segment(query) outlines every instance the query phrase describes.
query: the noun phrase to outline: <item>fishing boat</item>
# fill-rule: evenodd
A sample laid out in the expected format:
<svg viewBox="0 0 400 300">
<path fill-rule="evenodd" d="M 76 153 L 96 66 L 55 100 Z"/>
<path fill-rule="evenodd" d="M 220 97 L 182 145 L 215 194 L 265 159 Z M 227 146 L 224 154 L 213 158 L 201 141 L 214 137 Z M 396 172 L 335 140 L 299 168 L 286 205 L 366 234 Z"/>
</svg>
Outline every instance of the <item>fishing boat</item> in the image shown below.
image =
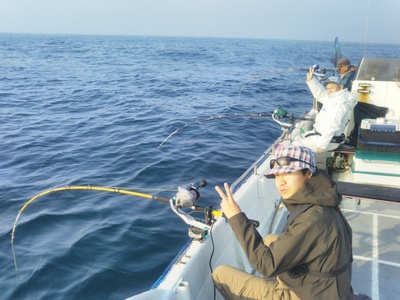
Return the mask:
<svg viewBox="0 0 400 300">
<path fill-rule="evenodd" d="M 331 175 L 343 197 L 341 208 L 353 230 L 353 269 L 352 285 L 355 292 L 367 295 L 373 299 L 399 299 L 400 288 L 396 281 L 400 274 L 400 93 L 400 58 L 362 58 L 357 68 L 357 72 L 351 90 L 358 102 L 344 131 L 346 138 L 337 149 L 316 155 L 317 166 Z M 199 206 L 197 202 L 200 186 L 190 186 L 180 191 L 170 202 L 172 210 L 182 218 L 189 226 L 189 240 L 149 291 L 127 298 L 131 300 L 146 299 L 223 299 L 215 290 L 211 278 L 212 270 L 222 264 L 229 265 L 253 274 L 257 274 L 242 250 L 225 218 L 217 211 Z M 273 180 L 269 180 L 263 175 L 269 168 L 269 161 L 274 158 L 274 149 L 280 144 L 290 144 L 294 137 L 302 130 L 306 131 L 312 128 L 314 118 L 318 111 L 318 104 L 314 99 L 312 108 L 298 118 L 289 117 L 281 110 L 275 111 L 272 117 L 280 126 L 282 134 L 231 186 L 234 196 L 241 208 L 249 218 L 254 220 L 261 235 L 282 232 L 288 213 L 276 188 Z M 194 217 L 184 210 L 189 208 L 205 212 L 205 217 L 200 219 Z"/>
</svg>

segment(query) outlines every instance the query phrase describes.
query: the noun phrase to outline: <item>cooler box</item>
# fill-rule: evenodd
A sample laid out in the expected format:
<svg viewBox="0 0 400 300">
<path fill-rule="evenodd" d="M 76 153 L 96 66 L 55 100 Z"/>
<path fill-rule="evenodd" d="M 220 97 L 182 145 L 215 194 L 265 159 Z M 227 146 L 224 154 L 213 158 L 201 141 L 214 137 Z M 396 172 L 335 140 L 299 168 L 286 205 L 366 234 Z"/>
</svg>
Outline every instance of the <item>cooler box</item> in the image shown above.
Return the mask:
<svg viewBox="0 0 400 300">
<path fill-rule="evenodd" d="M 376 151 L 389 152 L 400 152 L 400 120 L 388 120 L 381 118 L 377 119 L 363 119 L 361 123 L 358 136 L 356 148 L 358 150 Z"/>
<path fill-rule="evenodd" d="M 400 153 L 393 153 L 370 151 L 356 150 L 353 159 L 352 168 L 352 172 L 354 175 L 354 181 L 362 183 L 367 183 L 400 186 Z"/>
</svg>

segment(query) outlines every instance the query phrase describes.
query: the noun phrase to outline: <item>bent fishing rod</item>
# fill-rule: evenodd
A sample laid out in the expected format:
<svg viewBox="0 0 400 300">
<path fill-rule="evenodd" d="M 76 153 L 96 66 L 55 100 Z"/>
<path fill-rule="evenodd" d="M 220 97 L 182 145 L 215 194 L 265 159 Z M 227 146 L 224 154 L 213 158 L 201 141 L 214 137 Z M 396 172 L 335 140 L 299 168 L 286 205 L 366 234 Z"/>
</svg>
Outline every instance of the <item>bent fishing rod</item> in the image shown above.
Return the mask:
<svg viewBox="0 0 400 300">
<path fill-rule="evenodd" d="M 26 202 L 19 211 L 13 224 L 11 235 L 11 244 L 14 261 L 15 269 L 18 270 L 14 248 L 14 242 L 16 229 L 19 218 L 29 205 L 39 198 L 52 193 L 64 191 L 79 190 L 97 191 L 115 193 L 142 198 L 154 200 L 165 203 L 169 203 L 172 210 L 175 213 L 189 225 L 189 236 L 202 241 L 207 235 L 210 228 L 215 221 L 215 217 L 226 217 L 221 211 L 213 210 L 212 206 L 204 207 L 195 204 L 200 197 L 200 188 L 206 186 L 207 184 L 206 180 L 200 180 L 197 186 L 193 184 L 193 183 L 183 187 L 179 186 L 178 191 L 173 198 L 167 198 L 144 193 L 140 193 L 135 191 L 123 189 L 115 187 L 89 186 L 91 185 L 83 186 L 79 185 L 75 186 L 67 186 L 49 189 L 36 195 Z M 193 217 L 183 210 L 184 209 L 192 210 L 194 212 L 204 212 L 205 216 L 204 220 Z"/>
<path fill-rule="evenodd" d="M 279 119 L 289 119 L 291 123 L 295 120 L 311 120 L 308 118 L 296 117 L 292 115 L 288 114 L 288 112 L 282 108 L 279 107 L 274 110 L 273 114 L 258 113 L 242 114 L 236 114 L 216 116 L 212 116 L 202 119 L 195 120 L 178 128 L 163 140 L 158 147 L 159 150 L 171 137 L 179 132 L 185 128 L 195 124 L 199 124 L 204 122 L 218 120 L 222 119 L 237 118 L 245 117 L 256 118 L 270 118 L 274 120 Z"/>
</svg>

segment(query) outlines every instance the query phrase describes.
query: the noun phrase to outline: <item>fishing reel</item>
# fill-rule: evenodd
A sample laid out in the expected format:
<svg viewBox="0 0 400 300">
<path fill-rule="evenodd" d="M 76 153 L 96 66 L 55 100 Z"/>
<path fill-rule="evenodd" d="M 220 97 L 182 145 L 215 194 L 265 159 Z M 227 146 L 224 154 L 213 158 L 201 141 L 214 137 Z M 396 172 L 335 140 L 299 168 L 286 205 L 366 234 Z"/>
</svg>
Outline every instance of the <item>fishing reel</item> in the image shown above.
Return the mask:
<svg viewBox="0 0 400 300">
<path fill-rule="evenodd" d="M 170 200 L 170 205 L 172 210 L 182 219 L 189 225 L 188 231 L 189 237 L 196 239 L 194 240 L 203 241 L 207 237 L 208 231 L 215 220 L 213 215 L 223 216 L 219 211 L 212 210 L 212 206 L 204 207 L 196 205 L 196 203 L 200 197 L 199 189 L 206 186 L 207 184 L 206 180 L 200 180 L 197 187 L 192 183 L 185 187 L 178 186 L 178 191 L 175 197 Z M 191 215 L 183 210 L 183 208 L 189 209 L 196 212 L 205 212 L 205 218 L 204 220 L 197 218 L 192 217 Z"/>
<path fill-rule="evenodd" d="M 272 115 L 272 119 L 280 125 L 283 132 L 287 135 L 292 127 L 293 127 L 295 121 L 297 120 L 301 120 L 312 121 L 312 117 L 308 115 L 304 117 L 296 117 L 291 114 L 287 114 L 289 113 L 284 109 L 280 107 L 279 107 L 274 110 L 274 111 Z M 283 122 L 282 119 L 287 119 L 290 121 L 288 122 Z"/>
<path fill-rule="evenodd" d="M 205 187 L 207 184 L 206 180 L 200 180 L 197 187 L 195 187 L 193 183 L 184 188 L 180 186 L 178 187 L 178 191 L 175 197 L 175 205 L 178 207 L 185 207 L 190 208 L 194 206 L 197 201 L 200 197 L 200 193 L 199 191 L 200 187 Z"/>
<path fill-rule="evenodd" d="M 320 83 L 323 84 L 326 79 L 331 76 L 336 76 L 335 73 L 336 72 L 335 69 L 328 69 L 326 68 L 320 69 L 319 65 L 316 65 L 316 64 L 311 67 L 314 71 L 314 75 L 316 75 Z"/>
<path fill-rule="evenodd" d="M 311 67 L 313 69 L 314 73 L 318 78 L 319 82 L 320 81 L 324 79 L 326 75 L 326 71 L 328 70 L 324 69 L 320 69 L 322 70 L 318 69 L 320 68 L 318 64 L 317 66 L 316 64 Z"/>
<path fill-rule="evenodd" d="M 279 107 L 275 109 L 272 115 L 272 119 L 279 124 L 284 132 L 287 132 L 293 125 L 293 116 L 289 116 L 286 110 L 280 107 Z M 283 118 L 289 119 L 289 122 L 291 123 L 284 122 L 280 119 L 284 119 Z"/>
</svg>

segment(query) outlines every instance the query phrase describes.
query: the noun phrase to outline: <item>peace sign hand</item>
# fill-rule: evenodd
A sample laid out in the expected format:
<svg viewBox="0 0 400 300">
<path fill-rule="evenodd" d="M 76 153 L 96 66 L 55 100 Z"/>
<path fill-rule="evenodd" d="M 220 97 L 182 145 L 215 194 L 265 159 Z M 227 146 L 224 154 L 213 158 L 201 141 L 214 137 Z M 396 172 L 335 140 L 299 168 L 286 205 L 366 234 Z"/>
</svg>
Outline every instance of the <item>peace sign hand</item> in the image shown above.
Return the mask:
<svg viewBox="0 0 400 300">
<path fill-rule="evenodd" d="M 223 212 L 228 219 L 241 212 L 241 210 L 239 206 L 234 199 L 228 183 L 224 183 L 225 191 L 226 189 L 226 195 L 224 192 L 219 186 L 214 187 L 222 199 L 221 206 Z"/>
</svg>

